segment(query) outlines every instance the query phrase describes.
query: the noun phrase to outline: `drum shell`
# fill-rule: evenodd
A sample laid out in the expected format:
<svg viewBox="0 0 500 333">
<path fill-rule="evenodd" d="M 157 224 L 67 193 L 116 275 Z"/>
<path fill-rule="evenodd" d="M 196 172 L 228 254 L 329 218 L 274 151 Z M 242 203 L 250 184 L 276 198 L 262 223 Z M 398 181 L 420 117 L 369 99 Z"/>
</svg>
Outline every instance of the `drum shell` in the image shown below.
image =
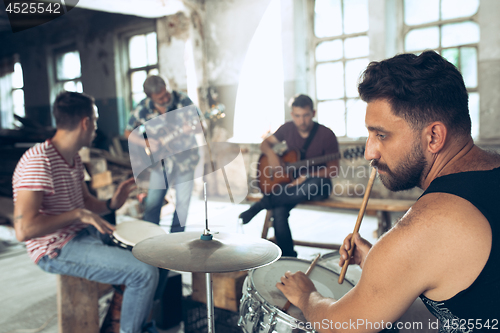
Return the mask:
<svg viewBox="0 0 500 333">
<path fill-rule="evenodd" d="M 240 304 L 240 318 L 238 324 L 244 333 L 251 333 L 255 332 L 270 333 L 274 332 L 287 333 L 315 333 L 316 331 L 311 331 L 303 329 L 304 325 L 300 321 L 278 309 L 277 307 L 271 306 L 262 298 L 256 290 L 249 285 L 249 276 L 245 280 L 243 287 L 243 295 Z"/>
<path fill-rule="evenodd" d="M 266 333 L 278 332 L 283 333 L 297 333 L 302 332 L 312 333 L 316 332 L 311 325 L 302 321 L 296 312 L 297 318 L 284 312 L 275 304 L 286 303 L 286 299 L 274 285 L 286 270 L 306 270 L 311 262 L 300 259 L 283 257 L 275 263 L 255 270 L 250 271 L 243 285 L 243 294 L 240 304 L 240 319 L 238 324 L 245 333 L 261 332 Z M 330 292 L 340 298 L 355 285 L 346 280 L 342 286 L 337 284 L 338 276 L 335 272 L 325 267 L 319 265 L 311 273 L 311 278 L 320 292 L 320 287 L 324 289 L 325 285 L 330 285 L 326 292 Z M 288 310 L 292 313 L 292 308 L 299 312 L 301 311 L 293 306 Z M 277 299 L 277 294 L 284 299 Z M 273 269 L 273 265 L 278 266 Z M 266 297 L 271 298 L 271 300 L 266 299 Z M 264 282 L 266 280 L 273 280 Z"/>
</svg>

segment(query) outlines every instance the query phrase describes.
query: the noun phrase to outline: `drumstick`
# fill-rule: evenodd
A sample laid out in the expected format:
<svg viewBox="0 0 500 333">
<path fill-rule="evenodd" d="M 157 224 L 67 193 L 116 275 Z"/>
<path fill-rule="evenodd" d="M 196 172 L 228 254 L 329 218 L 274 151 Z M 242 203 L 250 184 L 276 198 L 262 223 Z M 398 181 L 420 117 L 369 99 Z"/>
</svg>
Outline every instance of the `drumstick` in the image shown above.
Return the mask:
<svg viewBox="0 0 500 333">
<path fill-rule="evenodd" d="M 309 275 L 314 267 L 316 266 L 316 264 L 320 258 L 321 256 L 321 254 L 318 254 L 314 260 L 313 260 L 305 273 L 306 276 L 310 276 Z M 289 308 L 291 306 L 291 302 L 289 301 L 287 301 L 287 302 L 283 308 L 283 310 L 286 314 L 286 312 Z"/>
<path fill-rule="evenodd" d="M 377 173 L 376 168 L 373 168 L 371 172 L 370 176 L 364 196 L 361 206 L 354 229 L 353 233 L 353 237 L 351 239 L 351 246 L 348 252 L 348 257 L 343 266 L 337 283 L 341 284 L 343 283 L 345 276 L 349 263 L 354 251 L 355 246 L 354 239 L 354 234 L 359 232 L 360 227 L 366 208 L 370 193 Z"/>
</svg>

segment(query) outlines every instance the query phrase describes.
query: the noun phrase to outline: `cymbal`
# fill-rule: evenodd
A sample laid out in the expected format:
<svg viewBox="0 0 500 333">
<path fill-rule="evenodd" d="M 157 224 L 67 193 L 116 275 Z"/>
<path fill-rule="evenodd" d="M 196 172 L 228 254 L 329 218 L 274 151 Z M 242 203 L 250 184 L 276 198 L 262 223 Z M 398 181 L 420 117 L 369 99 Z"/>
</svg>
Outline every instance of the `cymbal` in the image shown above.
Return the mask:
<svg viewBox="0 0 500 333">
<path fill-rule="evenodd" d="M 200 240 L 201 232 L 184 232 L 161 235 L 146 239 L 136 244 L 131 252 L 139 260 L 154 266 L 177 271 L 213 273 L 232 272 L 253 269 L 269 264 L 279 259 L 281 255 L 281 248 L 266 239 L 254 238 L 241 234 L 214 234 L 212 240 Z"/>
</svg>

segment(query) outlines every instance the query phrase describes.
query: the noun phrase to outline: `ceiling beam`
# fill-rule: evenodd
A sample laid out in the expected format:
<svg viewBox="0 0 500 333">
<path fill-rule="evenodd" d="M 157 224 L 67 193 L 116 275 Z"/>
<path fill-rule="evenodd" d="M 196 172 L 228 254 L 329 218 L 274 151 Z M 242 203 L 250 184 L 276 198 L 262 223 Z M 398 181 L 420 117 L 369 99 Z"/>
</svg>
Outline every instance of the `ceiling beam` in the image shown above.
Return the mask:
<svg viewBox="0 0 500 333">
<path fill-rule="evenodd" d="M 148 18 L 156 18 L 171 15 L 186 9 L 183 0 L 143 0 L 139 1 L 135 0 L 62 0 L 68 6 L 74 6 L 82 8 L 105 12 L 132 15 Z M 60 0 L 42 0 L 45 2 L 60 2 Z"/>
</svg>

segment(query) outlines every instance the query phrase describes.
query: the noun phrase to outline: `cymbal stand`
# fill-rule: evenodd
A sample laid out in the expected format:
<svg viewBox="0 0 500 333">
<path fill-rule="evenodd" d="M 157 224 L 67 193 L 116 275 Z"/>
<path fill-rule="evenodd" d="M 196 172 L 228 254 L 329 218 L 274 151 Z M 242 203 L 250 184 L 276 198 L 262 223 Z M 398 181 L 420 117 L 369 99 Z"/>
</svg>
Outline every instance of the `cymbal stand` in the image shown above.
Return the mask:
<svg viewBox="0 0 500 333">
<path fill-rule="evenodd" d="M 211 273 L 205 273 L 206 275 L 206 280 L 207 302 L 207 317 L 208 333 L 214 333 L 214 308 L 213 299 L 212 282 L 212 278 Z"/>
<path fill-rule="evenodd" d="M 207 272 L 206 275 L 206 289 L 207 311 L 207 317 L 208 333 L 214 333 L 214 310 L 213 295 L 213 291 L 212 278 L 211 273 Z M 207 200 L 206 183 L 205 181 L 204 186 L 205 213 L 206 220 L 205 223 L 205 228 L 203 233 L 200 238 L 201 240 L 210 241 L 213 239 L 213 235 L 210 232 L 208 225 Z"/>
</svg>

